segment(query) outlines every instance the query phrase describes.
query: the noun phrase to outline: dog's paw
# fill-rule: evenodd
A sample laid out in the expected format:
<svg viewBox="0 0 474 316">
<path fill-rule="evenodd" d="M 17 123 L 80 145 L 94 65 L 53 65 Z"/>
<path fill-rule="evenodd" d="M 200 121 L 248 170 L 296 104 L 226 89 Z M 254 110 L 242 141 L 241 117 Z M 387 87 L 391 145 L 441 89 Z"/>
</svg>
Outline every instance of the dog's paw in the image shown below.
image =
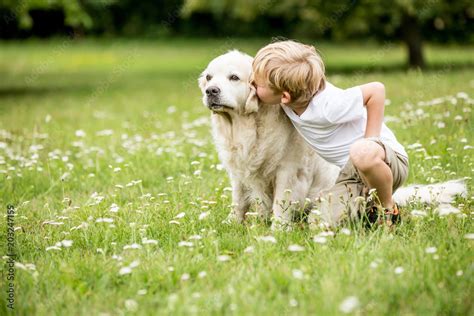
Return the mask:
<svg viewBox="0 0 474 316">
<path fill-rule="evenodd" d="M 307 219 L 309 224 L 311 222 L 316 222 L 320 220 L 322 213 L 321 215 L 321 211 L 315 208 L 312 208 L 309 213 Z"/>
<path fill-rule="evenodd" d="M 223 224 L 232 225 L 230 224 L 236 223 L 240 224 L 244 222 L 244 215 L 238 215 L 233 211 L 229 213 L 226 219 L 222 221 Z"/>
<path fill-rule="evenodd" d="M 293 230 L 293 226 L 292 223 L 288 222 L 282 220 L 277 218 L 273 218 L 272 221 L 271 230 L 274 231 L 291 231 Z"/>
</svg>

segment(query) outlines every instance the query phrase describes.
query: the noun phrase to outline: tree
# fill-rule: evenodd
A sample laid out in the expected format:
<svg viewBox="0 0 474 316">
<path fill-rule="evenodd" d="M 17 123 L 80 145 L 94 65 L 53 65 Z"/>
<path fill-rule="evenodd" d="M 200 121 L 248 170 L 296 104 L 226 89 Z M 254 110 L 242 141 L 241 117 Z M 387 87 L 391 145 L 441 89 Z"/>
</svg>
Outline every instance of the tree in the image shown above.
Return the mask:
<svg viewBox="0 0 474 316">
<path fill-rule="evenodd" d="M 425 35 L 429 35 L 428 32 L 437 31 L 451 27 L 455 24 L 465 24 L 465 28 L 469 31 L 469 25 L 467 25 L 474 15 L 474 6 L 471 0 L 458 0 L 454 1 L 444 0 L 394 0 L 389 5 L 386 1 L 376 0 L 359 0 L 353 11 L 348 18 L 348 23 L 358 23 L 365 24 L 369 30 L 373 31 L 386 38 L 400 39 L 405 45 L 407 49 L 408 61 L 408 65 L 413 68 L 422 68 L 426 65 L 423 49 L 423 43 Z M 346 25 L 345 30 L 350 32 L 350 28 Z"/>
<path fill-rule="evenodd" d="M 0 8 L 5 8 L 10 11 L 2 17 L 7 24 L 18 21 L 20 28 L 30 29 L 32 25 L 32 19 L 30 15 L 31 10 L 43 10 L 58 9 L 64 12 L 65 19 L 64 24 L 76 28 L 88 29 L 93 25 L 93 21 L 85 8 L 86 5 L 90 7 L 94 6 L 103 8 L 116 1 L 112 0 L 46 0 L 0 0 Z"/>
<path fill-rule="evenodd" d="M 226 15 L 249 22 L 259 18 L 263 15 L 277 16 L 284 20 L 293 21 L 293 33 L 312 37 L 351 38 L 355 36 L 374 36 L 380 39 L 400 39 L 407 48 L 407 64 L 411 67 L 425 67 L 425 62 L 423 47 L 423 39 L 426 31 L 439 30 L 461 24 L 463 29 L 470 29 L 474 15 L 474 4 L 469 0 L 396 0 L 388 2 L 381 0 L 334 0 L 330 1 L 316 0 L 283 0 L 279 1 L 265 0 L 260 2 L 247 0 L 224 0 L 220 1 L 196 0 L 186 0 L 182 9 L 183 17 L 188 17 L 195 12 L 211 12 L 216 16 Z"/>
</svg>

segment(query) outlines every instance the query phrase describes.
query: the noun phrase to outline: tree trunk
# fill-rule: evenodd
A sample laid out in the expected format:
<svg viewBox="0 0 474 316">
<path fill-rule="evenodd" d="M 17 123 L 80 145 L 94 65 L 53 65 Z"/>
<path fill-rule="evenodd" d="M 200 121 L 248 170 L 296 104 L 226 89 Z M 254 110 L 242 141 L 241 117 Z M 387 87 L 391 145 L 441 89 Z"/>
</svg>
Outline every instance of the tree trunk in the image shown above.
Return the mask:
<svg viewBox="0 0 474 316">
<path fill-rule="evenodd" d="M 422 34 L 419 22 L 416 16 L 411 16 L 407 14 L 404 14 L 402 20 L 402 24 L 401 28 L 402 32 L 402 37 L 407 47 L 408 51 L 408 64 L 410 68 L 424 68 L 425 64 L 423 50 Z"/>
</svg>

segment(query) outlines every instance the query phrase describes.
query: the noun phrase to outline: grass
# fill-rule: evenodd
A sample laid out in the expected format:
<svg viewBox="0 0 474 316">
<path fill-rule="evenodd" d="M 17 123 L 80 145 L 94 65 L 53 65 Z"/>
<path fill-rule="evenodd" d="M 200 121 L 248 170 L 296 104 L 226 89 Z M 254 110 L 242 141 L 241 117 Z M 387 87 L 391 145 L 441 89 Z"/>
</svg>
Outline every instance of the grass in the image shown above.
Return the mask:
<svg viewBox="0 0 474 316">
<path fill-rule="evenodd" d="M 230 205 L 229 181 L 219 162 L 210 137 L 208 112 L 201 103 L 196 79 L 209 60 L 234 46 L 253 55 L 266 41 L 222 40 L 127 41 L 36 41 L 0 43 L 0 141 L 1 203 L 3 210 L 9 202 L 18 208 L 14 219 L 17 261 L 15 276 L 15 310 L 18 315 L 116 314 L 303 314 L 338 315 L 343 300 L 356 296 L 357 306 L 349 306 L 355 314 L 380 315 L 472 315 L 473 271 L 472 241 L 464 236 L 474 232 L 472 220 L 473 202 L 471 177 L 474 169 L 473 142 L 473 47 L 427 47 L 427 59 L 432 68 L 422 72 L 403 70 L 404 52 L 398 45 L 352 44 L 342 45 L 317 43 L 326 61 L 329 81 L 344 88 L 376 79 L 385 83 L 391 104 L 386 107 L 388 124 L 408 150 L 411 161 L 409 183 L 428 183 L 468 177 L 469 195 L 456 201 L 462 213 L 439 217 L 433 207 L 411 206 L 404 210 L 405 220 L 393 233 L 381 228 L 371 231 L 356 226 L 337 232 L 323 244 L 312 242 L 317 233 L 304 227 L 291 232 L 271 232 L 267 226 L 253 219 L 246 225 L 222 224 Z M 7 265 L 2 265 L 2 315 L 6 312 Z M 6 217 L 2 216 L 1 241 L 6 254 Z M 73 240 L 71 247 L 62 244 L 56 249 L 45 250 L 64 240 Z M 427 211 L 425 217 L 410 215 L 414 209 Z M 301 245 L 305 251 L 290 252 L 289 245 Z M 131 265 L 131 273 L 121 275 L 120 270 Z M 274 235 L 276 243 L 259 238 Z M 434 246 L 437 252 L 425 251 Z"/>
</svg>

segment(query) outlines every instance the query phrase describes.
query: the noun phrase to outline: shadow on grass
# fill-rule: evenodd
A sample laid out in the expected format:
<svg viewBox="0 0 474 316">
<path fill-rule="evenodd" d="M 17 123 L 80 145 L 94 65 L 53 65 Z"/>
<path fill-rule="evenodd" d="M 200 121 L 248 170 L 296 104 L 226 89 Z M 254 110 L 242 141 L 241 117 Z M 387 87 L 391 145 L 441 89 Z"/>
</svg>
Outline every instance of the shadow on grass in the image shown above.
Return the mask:
<svg viewBox="0 0 474 316">
<path fill-rule="evenodd" d="M 56 94 L 75 93 L 79 92 L 84 94 L 89 93 L 95 88 L 95 86 L 89 85 L 66 85 L 62 86 L 54 85 L 48 85 L 33 87 L 25 85 L 26 86 L 0 87 L 0 98 L 16 97 L 27 96 L 41 96 L 51 94 Z"/>
<path fill-rule="evenodd" d="M 346 74 L 350 75 L 353 74 L 381 72 L 382 73 L 401 72 L 411 70 L 406 64 L 402 64 L 376 65 L 346 65 L 339 65 L 329 64 L 326 68 L 328 73 L 335 74 Z M 422 71 L 427 73 L 441 71 L 448 71 L 464 69 L 474 69 L 474 61 L 467 61 L 463 62 L 452 62 L 438 63 L 429 65 L 422 69 Z"/>
<path fill-rule="evenodd" d="M 40 86 L 17 85 L 7 86 L 0 86 L 0 98 L 31 97 L 50 95 L 62 95 L 66 94 L 83 95 L 87 95 L 92 93 L 100 86 L 99 82 L 103 84 L 104 80 L 100 81 L 95 85 L 88 76 L 88 78 L 80 78 L 74 83 L 69 84 L 53 82 L 44 84 Z M 386 73 L 405 72 L 410 69 L 404 64 L 397 64 L 382 65 L 338 64 L 331 64 L 327 65 L 327 72 L 331 74 L 356 75 L 375 73 Z M 140 73 L 138 77 L 143 78 L 149 77 L 156 78 L 162 78 L 162 80 L 179 81 L 191 80 L 193 85 L 198 74 L 191 76 L 192 68 L 187 72 L 180 71 L 165 73 L 159 70 L 148 70 Z M 446 72 L 464 69 L 474 70 L 474 61 L 465 61 L 461 62 L 449 62 L 432 64 L 421 70 L 423 73 L 442 72 Z M 117 83 L 113 83 L 114 88 L 117 89 Z M 120 84 L 128 84 L 123 82 Z"/>
</svg>

